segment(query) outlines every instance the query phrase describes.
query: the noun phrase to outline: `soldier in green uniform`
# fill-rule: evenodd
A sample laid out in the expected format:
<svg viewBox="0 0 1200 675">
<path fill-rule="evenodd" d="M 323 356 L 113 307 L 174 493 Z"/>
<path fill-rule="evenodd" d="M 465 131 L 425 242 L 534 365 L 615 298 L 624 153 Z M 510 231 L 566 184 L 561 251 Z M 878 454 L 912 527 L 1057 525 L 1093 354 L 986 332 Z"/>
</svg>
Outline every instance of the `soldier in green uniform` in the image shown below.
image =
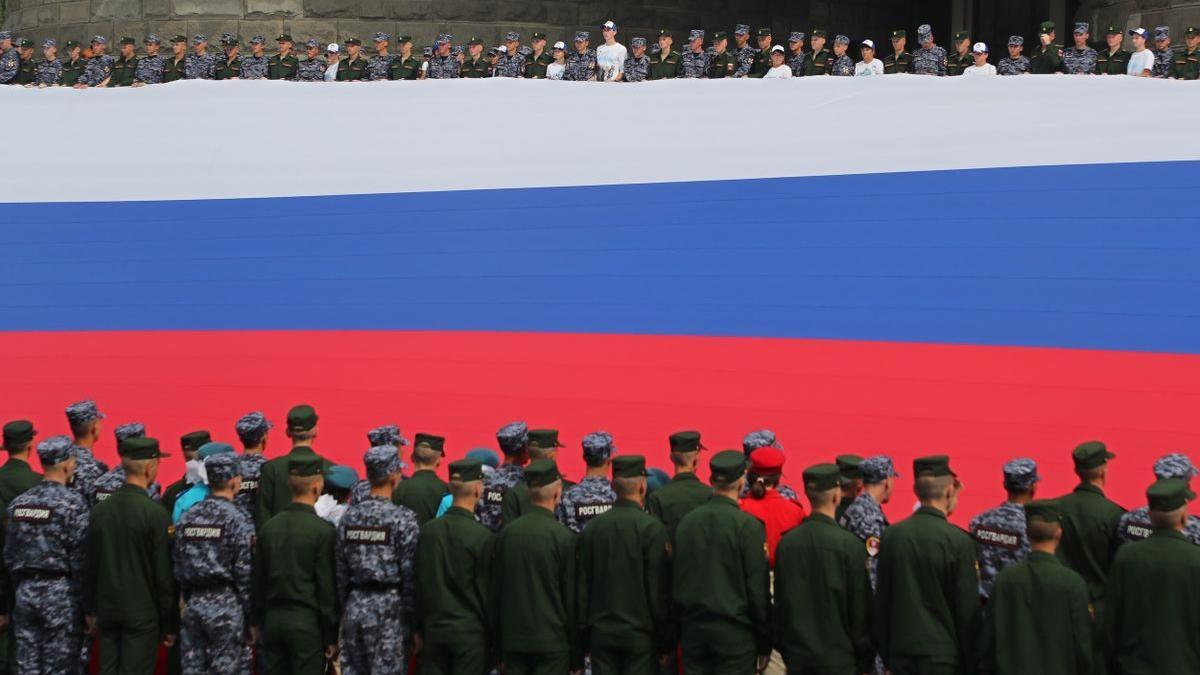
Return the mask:
<svg viewBox="0 0 1200 675">
<path fill-rule="evenodd" d="M 114 61 L 111 77 L 108 86 L 113 87 L 131 86 L 134 82 L 137 65 L 136 48 L 136 39 L 127 36 L 120 39 L 119 53 Z"/>
<path fill-rule="evenodd" d="M 772 45 L 772 32 L 770 28 L 759 28 L 756 32 L 757 41 L 759 48 L 753 59 L 752 65 L 747 77 L 762 79 L 772 66 L 770 56 Z"/>
<path fill-rule="evenodd" d="M 277 38 L 279 52 L 268 60 L 268 78 L 274 80 L 296 80 L 299 66 L 299 61 L 293 52 L 294 42 L 290 34 L 282 33 Z"/>
<path fill-rule="evenodd" d="M 966 532 L 948 522 L 947 517 L 954 511 L 961 485 L 952 470 L 947 456 L 928 456 L 914 460 L 914 490 L 921 504 L 916 513 L 886 530 L 880 546 L 875 612 L 876 645 L 885 665 L 893 675 L 951 675 L 970 672 L 975 668 L 979 612 L 978 579 L 975 544 Z"/>
<path fill-rule="evenodd" d="M 884 59 L 884 74 L 890 74 L 907 73 L 911 72 L 911 54 L 906 51 L 906 31 L 902 29 L 898 30 L 893 30 L 890 37 L 893 53 Z"/>
<path fill-rule="evenodd" d="M 164 60 L 163 73 L 163 82 L 166 83 L 184 79 L 184 65 L 186 58 L 187 37 L 181 35 L 176 35 L 171 38 L 172 55 Z"/>
<path fill-rule="evenodd" d="M 826 30 L 815 27 L 810 33 L 810 44 L 813 49 L 806 55 L 804 76 L 827 75 L 833 60 L 832 52 L 824 47 L 827 37 Z"/>
<path fill-rule="evenodd" d="M 718 79 L 732 76 L 737 66 L 736 58 L 728 50 L 728 33 L 721 31 L 713 33 L 713 49 L 707 76 L 711 79 Z"/>
<path fill-rule="evenodd" d="M 0 500 L 6 504 L 10 503 L 19 495 L 42 481 L 42 476 L 31 469 L 29 461 L 34 439 L 37 433 L 32 423 L 26 420 L 15 420 L 4 425 L 2 434 L 3 448 L 9 457 L 0 470 Z"/>
<path fill-rule="evenodd" d="M 699 452 L 705 449 L 701 442 L 701 434 L 696 431 L 681 431 L 670 436 L 670 458 L 674 466 L 675 474 L 670 483 L 657 490 L 647 500 L 647 510 L 666 525 L 669 535 L 674 539 L 675 530 L 681 519 L 695 508 L 708 501 L 713 490 L 698 479 L 696 472 L 699 462 Z"/>
<path fill-rule="evenodd" d="M 255 521 L 262 527 L 271 517 L 289 507 L 293 500 L 289 486 L 289 462 L 294 459 L 320 460 L 323 472 L 333 464 L 317 454 L 312 448 L 312 444 L 317 435 L 318 414 L 311 406 L 302 404 L 294 407 L 288 412 L 286 433 L 293 443 L 292 448 L 288 454 L 268 461 L 262 466 L 258 490 Z"/>
<path fill-rule="evenodd" d="M 1185 32 L 1186 40 L 1186 47 L 1175 51 L 1170 72 L 1170 77 L 1175 79 L 1194 80 L 1200 78 L 1200 29 L 1194 26 L 1186 28 Z"/>
<path fill-rule="evenodd" d="M 241 77 L 240 40 L 235 34 L 224 34 L 221 39 L 221 43 L 224 53 L 223 57 L 216 61 L 214 80 L 227 80 Z"/>
<path fill-rule="evenodd" d="M 1080 482 L 1073 492 L 1057 499 L 1062 519 L 1063 534 L 1057 553 L 1062 561 L 1081 576 L 1087 585 L 1097 630 L 1093 635 L 1094 664 L 1097 671 L 1103 673 L 1105 646 L 1099 627 L 1103 625 L 1105 590 L 1107 575 L 1120 541 L 1118 537 L 1118 523 L 1125 510 L 1105 496 L 1103 489 L 1107 481 L 1108 461 L 1115 457 L 1103 443 L 1094 441 L 1081 444 L 1071 453 L 1075 469 Z"/>
<path fill-rule="evenodd" d="M 1040 26 L 1039 34 L 1040 44 L 1029 57 L 1031 62 L 1030 73 L 1035 74 L 1049 74 L 1062 72 L 1063 66 L 1063 45 L 1054 43 L 1055 35 L 1055 24 L 1051 21 L 1044 21 Z"/>
<path fill-rule="evenodd" d="M 388 71 L 388 80 L 419 80 L 421 75 L 421 60 L 412 56 L 412 38 L 406 35 L 402 35 L 397 38 L 398 47 L 401 52 L 393 58 Z"/>
<path fill-rule="evenodd" d="M 582 654 L 577 621 L 577 536 L 554 517 L 563 491 L 563 485 L 555 462 L 550 459 L 537 459 L 525 467 L 524 482 L 530 505 L 529 510 L 504 528 L 496 538 L 489 585 L 490 597 L 488 608 L 491 628 L 502 653 L 503 672 L 507 675 L 558 675 L 582 668 Z"/>
<path fill-rule="evenodd" d="M 854 454 L 844 454 L 836 457 L 835 461 L 840 473 L 841 496 L 835 512 L 835 520 L 841 522 L 842 517 L 846 510 L 864 490 L 864 479 L 861 467 L 862 457 Z"/>
<path fill-rule="evenodd" d="M 148 497 L 147 488 L 157 477 L 160 458 L 165 456 L 155 438 L 127 438 L 118 449 L 125 474 L 125 484 L 93 509 L 87 537 L 84 608 L 89 634 L 99 634 L 100 673 L 104 675 L 149 674 L 154 672 L 159 645 L 174 646 L 178 627 L 178 601 L 170 560 L 170 515 Z"/>
<path fill-rule="evenodd" d="M 422 646 L 418 673 L 422 675 L 483 675 L 496 660 L 491 652 L 487 616 L 488 589 L 494 540 L 491 531 L 475 519 L 474 510 L 483 493 L 483 466 L 478 460 L 466 459 L 451 463 L 449 467 L 449 489 L 454 501 L 446 513 L 423 526 L 418 543 L 416 566 L 418 602 L 421 624 L 419 630 Z"/>
<path fill-rule="evenodd" d="M 1042 672 L 1063 675 L 1092 675 L 1091 622 L 1086 584 L 1079 575 L 1064 566 L 1054 555 L 1062 535 L 1061 518 L 1056 502 L 1048 500 L 1034 500 L 1023 506 L 1031 551 L 1027 559 L 1008 566 L 998 575 L 987 604 L 980 646 L 981 657 L 980 672 L 990 675 L 1025 675 Z"/>
<path fill-rule="evenodd" d="M 35 83 L 36 73 L 36 64 L 34 60 L 34 44 L 32 40 L 26 38 L 18 41 L 16 45 L 19 51 L 20 63 L 17 74 L 11 83 L 18 85 L 26 85 Z"/>
<path fill-rule="evenodd" d="M 769 568 L 765 529 L 761 521 L 739 509 L 737 501 L 744 485 L 748 460 L 741 451 L 727 450 L 716 454 L 709 460 L 713 494 L 706 502 L 683 517 L 675 532 L 672 545 L 675 559 L 687 563 L 674 566 L 672 596 L 679 612 L 683 675 L 725 675 L 761 672 L 766 666 L 772 647 Z"/>
<path fill-rule="evenodd" d="M 483 55 L 483 41 L 477 37 L 471 37 L 467 44 L 468 51 L 463 60 L 460 69 L 460 74 L 462 78 L 474 79 L 490 77 L 492 70 L 490 60 Z"/>
<path fill-rule="evenodd" d="M 205 430 L 198 430 L 183 435 L 180 440 L 181 450 L 185 463 L 198 461 L 198 453 L 201 446 L 211 442 L 211 434 Z M 173 513 L 175 502 L 182 493 L 190 488 L 192 484 L 188 482 L 186 474 L 165 488 L 160 502 L 169 514 Z"/>
<path fill-rule="evenodd" d="M 1114 560 L 1108 580 L 1108 605 L 1104 626 L 1110 648 L 1110 671 L 1118 674 L 1162 673 L 1200 673 L 1200 561 L 1200 548 L 1187 539 L 1182 532 L 1188 520 L 1187 503 L 1196 496 L 1182 479 L 1159 479 L 1146 491 L 1149 515 L 1154 531 L 1149 538 L 1123 546 Z"/>
<path fill-rule="evenodd" d="M 356 37 L 350 37 L 344 41 L 347 51 L 347 56 L 338 64 L 337 75 L 337 81 L 360 81 L 366 79 L 366 71 L 367 59 L 361 54 L 362 40 Z"/>
<path fill-rule="evenodd" d="M 86 65 L 86 60 L 81 58 L 81 46 L 77 41 L 69 40 L 64 44 L 64 48 L 68 57 L 62 61 L 63 67 L 62 74 L 60 80 L 60 85 L 64 87 L 73 87 L 77 82 L 79 78 L 82 74 Z"/>
<path fill-rule="evenodd" d="M 1096 74 L 1105 75 L 1123 75 L 1127 73 L 1128 62 L 1131 56 L 1130 52 L 1123 49 L 1124 32 L 1120 27 L 1109 25 L 1106 30 L 1107 49 L 1098 50 L 1096 70 Z"/>
<path fill-rule="evenodd" d="M 559 441 L 557 430 L 549 429 L 529 430 L 528 435 L 529 442 L 528 451 L 531 460 L 546 459 L 555 462 L 558 449 L 564 447 Z M 512 522 L 529 511 L 531 505 L 528 496 L 527 484 L 522 482 L 505 492 L 501 506 L 501 519 L 502 527 Z M 560 479 L 564 492 L 576 484 L 560 475 Z"/>
<path fill-rule="evenodd" d="M 650 55 L 649 80 L 672 79 L 680 77 L 682 70 L 682 56 L 679 52 L 672 49 L 673 37 L 669 30 L 661 28 L 658 39 L 659 50 Z"/>
<path fill-rule="evenodd" d="M 530 79 L 545 79 L 548 65 L 554 62 L 553 57 L 546 50 L 547 39 L 545 33 L 535 32 L 532 37 L 530 45 L 533 51 L 526 63 L 523 77 Z"/>
<path fill-rule="evenodd" d="M 287 506 L 263 525 L 257 538 L 254 571 L 252 624 L 261 628 L 265 658 L 266 672 L 299 675 L 323 675 L 337 654 L 339 616 L 335 578 L 335 528 L 316 514 L 314 507 L 324 488 L 323 461 L 318 457 L 301 455 L 278 459 L 286 461 L 286 480 L 290 500 Z M 293 415 L 289 413 L 289 431 L 293 426 Z"/>
<path fill-rule="evenodd" d="M 869 618 L 870 592 L 866 550 L 858 537 L 837 525 L 833 515 L 840 500 L 841 471 L 836 464 L 817 464 L 803 471 L 804 488 L 813 511 L 804 522 L 784 535 L 776 550 L 774 581 L 776 647 L 782 655 L 790 673 L 823 673 L 858 674 L 872 672 L 875 652 L 871 642 Z"/>
<path fill-rule="evenodd" d="M 400 483 L 393 494 L 393 503 L 411 509 L 416 516 L 419 524 L 423 525 L 435 517 L 442 499 L 448 492 L 448 485 L 438 477 L 436 472 L 444 456 L 444 447 L 445 439 L 442 437 L 418 433 L 415 438 L 412 459 L 414 466 L 414 472 L 410 478 Z"/>
<path fill-rule="evenodd" d="M 647 475 L 644 456 L 626 455 L 612 459 L 612 487 L 618 498 L 612 509 L 589 522 L 579 539 L 580 581 L 579 607 L 586 652 L 590 653 L 593 675 L 653 675 L 658 672 L 658 658 L 669 650 L 670 569 L 669 565 L 670 545 L 665 525 L 644 511 Z"/>
<path fill-rule="evenodd" d="M 947 63 L 947 76 L 957 76 L 962 74 L 964 70 L 974 64 L 974 56 L 971 49 L 971 42 L 969 33 L 966 31 L 958 31 L 953 34 L 954 41 L 953 44 L 954 52 L 949 55 Z"/>
</svg>

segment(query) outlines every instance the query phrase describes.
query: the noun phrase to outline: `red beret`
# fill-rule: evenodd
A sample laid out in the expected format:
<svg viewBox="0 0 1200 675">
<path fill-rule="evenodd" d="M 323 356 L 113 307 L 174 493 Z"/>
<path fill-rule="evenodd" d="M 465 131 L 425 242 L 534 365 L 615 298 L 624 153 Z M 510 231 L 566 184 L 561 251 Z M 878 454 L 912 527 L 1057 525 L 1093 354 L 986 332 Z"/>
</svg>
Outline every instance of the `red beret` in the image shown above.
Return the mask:
<svg viewBox="0 0 1200 675">
<path fill-rule="evenodd" d="M 784 452 L 777 448 L 771 447 L 765 447 L 753 451 L 750 456 L 750 460 L 751 464 L 750 471 L 755 474 L 761 476 L 766 476 L 781 475 L 786 458 Z"/>
</svg>

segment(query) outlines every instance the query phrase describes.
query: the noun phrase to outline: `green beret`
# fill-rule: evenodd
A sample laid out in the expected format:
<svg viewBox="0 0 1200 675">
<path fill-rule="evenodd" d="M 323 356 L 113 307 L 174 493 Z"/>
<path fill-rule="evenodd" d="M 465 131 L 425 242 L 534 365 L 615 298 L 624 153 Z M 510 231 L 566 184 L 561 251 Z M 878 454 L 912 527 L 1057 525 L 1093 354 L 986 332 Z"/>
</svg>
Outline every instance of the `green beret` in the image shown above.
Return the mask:
<svg viewBox="0 0 1200 675">
<path fill-rule="evenodd" d="M 136 40 L 132 37 L 127 36 L 121 38 L 119 42 L 120 45 L 136 45 Z"/>
<path fill-rule="evenodd" d="M 565 447 L 559 443 L 558 436 L 558 431 L 553 429 L 535 429 L 528 432 L 529 446 L 542 449 L 547 449 Z"/>
<path fill-rule="evenodd" d="M 805 489 L 810 491 L 821 492 L 839 487 L 843 473 L 837 464 L 821 463 L 806 468 L 803 472 L 803 480 Z"/>
<path fill-rule="evenodd" d="M 415 435 L 414 444 L 414 448 L 424 445 L 429 448 L 440 452 L 444 455 L 444 448 L 445 438 L 438 436 L 427 434 L 419 433 Z"/>
<path fill-rule="evenodd" d="M 1050 523 L 1057 523 L 1061 521 L 1061 514 L 1057 500 L 1044 500 L 1034 500 L 1024 505 L 1024 510 L 1027 523 L 1029 522 L 1038 521 Z"/>
<path fill-rule="evenodd" d="M 757 29 L 756 33 L 757 37 L 768 37 L 772 36 L 772 30 L 766 27 Z"/>
<path fill-rule="evenodd" d="M 556 464 L 553 460 L 545 459 L 533 461 L 525 467 L 524 474 L 524 478 L 526 485 L 530 488 L 544 487 L 560 480 L 560 476 Z"/>
<path fill-rule="evenodd" d="M 827 32 L 823 29 L 815 28 L 810 31 L 810 37 L 813 38 L 819 37 L 822 38 L 827 38 Z"/>
<path fill-rule="evenodd" d="M 921 457 L 914 460 L 913 467 L 914 477 L 930 476 L 935 477 L 957 475 L 950 469 L 949 457 L 944 455 L 931 456 Z"/>
<path fill-rule="evenodd" d="M 1094 469 L 1104 465 L 1110 459 L 1116 458 L 1114 454 L 1108 451 L 1104 443 L 1097 441 L 1090 441 L 1082 444 L 1075 448 L 1072 454 L 1073 461 L 1076 469 L 1083 470 Z"/>
<path fill-rule="evenodd" d="M 1158 479 L 1147 489 L 1146 494 L 1148 504 L 1150 511 L 1165 512 L 1174 511 L 1184 506 L 1197 495 L 1190 489 L 1187 482 L 1179 478 Z"/>
<path fill-rule="evenodd" d="M 835 462 L 841 473 L 842 478 L 846 480 L 860 480 L 864 478 L 861 468 L 862 457 L 852 454 L 846 454 L 836 457 Z"/>
<path fill-rule="evenodd" d="M 303 457 L 288 458 L 287 465 L 289 476 L 300 477 L 308 477 L 317 476 L 322 474 L 322 460 L 318 457 L 311 458 Z"/>
<path fill-rule="evenodd" d="M 895 30 L 891 32 L 891 39 L 895 40 L 901 38 L 906 38 L 906 30 L 902 29 L 898 29 L 900 30 Z"/>
<path fill-rule="evenodd" d="M 1045 21 L 1040 24 L 1040 29 L 1041 33 L 1047 33 L 1051 32 L 1055 30 L 1055 23 L 1052 21 Z"/>
<path fill-rule="evenodd" d="M 315 427 L 319 418 L 313 407 L 302 404 L 294 407 L 287 413 L 287 426 L 290 431 L 308 431 Z"/>
<path fill-rule="evenodd" d="M 958 41 L 965 40 L 969 38 L 969 31 L 958 31 L 953 34 L 953 40 Z"/>
<path fill-rule="evenodd" d="M 181 446 L 183 450 L 193 452 L 198 451 L 201 446 L 211 442 L 210 432 L 204 430 L 200 430 L 184 434 L 181 438 Z"/>
<path fill-rule="evenodd" d="M 732 450 L 717 452 L 710 460 L 710 472 L 712 479 L 727 482 L 732 482 L 743 476 L 749 463 L 743 452 Z"/>
<path fill-rule="evenodd" d="M 133 460 L 144 460 L 170 456 L 166 453 L 162 453 L 157 439 L 146 437 L 137 437 L 123 440 L 119 445 L 118 452 L 121 457 Z"/>
<path fill-rule="evenodd" d="M 643 477 L 647 475 L 645 457 L 638 455 L 622 455 L 613 459 L 612 464 L 612 470 L 613 478 L 630 478 Z"/>
<path fill-rule="evenodd" d="M 9 450 L 11 446 L 22 445 L 32 441 L 36 433 L 33 424 L 27 420 L 15 420 L 4 425 L 2 434 L 4 447 Z"/>
<path fill-rule="evenodd" d="M 670 446 L 672 452 L 692 452 L 705 449 L 701 442 L 701 434 L 697 431 L 682 431 L 671 435 L 669 438 Z"/>
<path fill-rule="evenodd" d="M 452 462 L 449 466 L 449 479 L 464 482 L 479 481 L 483 478 L 482 462 L 474 459 L 465 459 Z"/>
</svg>

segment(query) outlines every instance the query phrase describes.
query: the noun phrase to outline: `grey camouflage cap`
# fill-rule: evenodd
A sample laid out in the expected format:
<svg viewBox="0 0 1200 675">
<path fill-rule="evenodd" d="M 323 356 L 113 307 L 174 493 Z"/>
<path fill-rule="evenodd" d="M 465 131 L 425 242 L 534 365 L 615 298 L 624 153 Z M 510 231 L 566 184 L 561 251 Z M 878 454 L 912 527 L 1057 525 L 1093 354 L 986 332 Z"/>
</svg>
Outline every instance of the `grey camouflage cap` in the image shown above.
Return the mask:
<svg viewBox="0 0 1200 675">
<path fill-rule="evenodd" d="M 1165 39 L 1170 37 L 1170 30 L 1169 26 L 1157 26 L 1155 29 L 1155 40 Z"/>
<path fill-rule="evenodd" d="M 1163 456 L 1154 462 L 1153 471 L 1156 478 L 1163 479 L 1173 478 L 1177 479 L 1188 480 L 1200 474 L 1186 455 L 1175 453 Z"/>
<path fill-rule="evenodd" d="M 635 37 L 631 42 L 631 47 L 646 47 L 647 43 L 646 39 L 642 37 Z"/>
<path fill-rule="evenodd" d="M 437 39 L 437 43 L 448 43 L 452 42 L 452 35 L 448 34 L 440 34 Z"/>
<path fill-rule="evenodd" d="M 583 454 L 586 459 L 600 459 L 610 457 L 616 449 L 613 442 L 613 437 L 607 431 L 599 430 L 585 436 L 582 441 Z"/>
<path fill-rule="evenodd" d="M 761 429 L 750 432 L 743 438 L 743 446 L 744 452 L 747 456 L 759 448 L 768 447 L 782 448 L 777 441 L 776 435 L 772 430 L 766 429 Z"/>
<path fill-rule="evenodd" d="M 520 33 L 515 31 L 511 31 L 505 34 L 505 41 L 520 41 L 521 37 Z"/>
<path fill-rule="evenodd" d="M 735 35 L 748 35 L 750 32 L 750 26 L 746 24 L 737 24 L 734 31 Z"/>
<path fill-rule="evenodd" d="M 236 434 L 243 443 L 250 444 L 257 444 L 274 425 L 259 411 L 253 411 L 243 416 L 236 422 L 235 427 Z"/>
<path fill-rule="evenodd" d="M 694 29 L 689 32 L 689 40 L 705 40 L 705 31 L 698 29 Z"/>
<path fill-rule="evenodd" d="M 242 474 L 240 459 L 235 453 L 220 453 L 206 457 L 203 461 L 204 469 L 210 483 L 215 482 L 224 483 Z"/>
<path fill-rule="evenodd" d="M 145 437 L 146 430 L 144 424 L 137 422 L 133 422 L 117 426 L 114 430 L 114 434 L 118 443 L 131 438 L 140 438 Z"/>
<path fill-rule="evenodd" d="M 1076 22 L 1074 26 L 1074 31 L 1073 31 L 1075 35 L 1082 35 L 1090 33 L 1090 27 L 1089 23 L 1085 22 Z"/>
<path fill-rule="evenodd" d="M 316 38 L 309 38 L 305 43 L 306 48 L 320 48 L 321 44 Z"/>
<path fill-rule="evenodd" d="M 879 455 L 863 459 L 860 465 L 864 483 L 872 484 L 881 482 L 890 477 L 899 477 L 900 475 L 895 469 L 891 458 L 884 455 Z"/>
<path fill-rule="evenodd" d="M 850 41 L 848 36 L 843 35 L 839 35 L 835 36 L 834 43 L 835 45 L 838 44 L 848 45 Z"/>
<path fill-rule="evenodd" d="M 377 32 L 374 36 L 373 40 L 376 42 L 391 41 L 391 34 L 384 32 Z"/>
<path fill-rule="evenodd" d="M 364 456 L 364 463 L 367 479 L 373 481 L 392 475 L 401 470 L 402 466 L 397 446 L 392 445 L 377 445 L 367 450 Z"/>
<path fill-rule="evenodd" d="M 503 451 L 510 453 L 517 452 L 528 443 L 528 427 L 526 423 L 522 421 L 516 421 L 506 425 L 499 430 L 496 435 L 498 443 Z"/>
<path fill-rule="evenodd" d="M 1010 46 L 1023 46 L 1024 40 L 1022 36 L 1014 35 L 1009 37 L 1008 44 Z"/>
<path fill-rule="evenodd" d="M 266 43 L 264 36 L 260 35 L 255 35 L 249 40 L 249 44 L 254 45 L 261 45 Z"/>
<path fill-rule="evenodd" d="M 0 41 L 12 39 L 12 33 L 9 31 L 0 31 Z"/>
<path fill-rule="evenodd" d="M 789 38 L 789 42 L 802 42 L 806 40 L 806 34 L 801 31 L 795 31 L 790 34 Z"/>
<path fill-rule="evenodd" d="M 92 400 L 84 400 L 69 405 L 65 410 L 66 415 L 70 423 L 75 424 L 84 424 L 97 420 L 106 418 L 106 416 L 98 410 L 97 404 Z"/>
<path fill-rule="evenodd" d="M 64 435 L 59 435 L 45 439 L 37 444 L 37 453 L 40 461 L 43 466 L 55 465 L 65 461 L 73 456 L 73 444 L 72 439 Z"/>
<path fill-rule="evenodd" d="M 932 27 L 928 24 L 923 24 L 917 28 L 917 32 L 919 41 L 926 41 L 932 37 Z"/>
<path fill-rule="evenodd" d="M 108 41 L 106 37 L 100 35 L 96 35 L 91 38 L 90 42 L 94 44 L 107 44 Z"/>
<path fill-rule="evenodd" d="M 155 34 L 149 34 L 144 38 L 143 43 L 146 44 L 153 44 L 160 45 L 162 41 L 160 37 Z"/>
<path fill-rule="evenodd" d="M 57 46 L 57 41 L 53 38 L 46 38 L 42 44 L 42 49 L 48 49 Z"/>
<path fill-rule="evenodd" d="M 192 45 L 198 45 L 204 43 L 208 41 L 207 36 L 203 34 L 195 34 L 192 39 Z"/>
<path fill-rule="evenodd" d="M 577 31 L 574 38 L 574 42 L 589 41 L 590 39 L 590 33 L 587 31 Z"/>
<path fill-rule="evenodd" d="M 385 445 L 398 446 L 407 446 L 409 442 L 401 433 L 400 429 L 397 425 L 392 424 L 377 427 L 368 431 L 368 439 L 372 446 L 381 446 Z"/>
<path fill-rule="evenodd" d="M 1037 465 L 1034 460 L 1027 458 L 1016 458 L 1004 464 L 1003 469 L 1005 487 L 1013 489 L 1026 490 L 1042 479 L 1037 471 Z"/>
</svg>

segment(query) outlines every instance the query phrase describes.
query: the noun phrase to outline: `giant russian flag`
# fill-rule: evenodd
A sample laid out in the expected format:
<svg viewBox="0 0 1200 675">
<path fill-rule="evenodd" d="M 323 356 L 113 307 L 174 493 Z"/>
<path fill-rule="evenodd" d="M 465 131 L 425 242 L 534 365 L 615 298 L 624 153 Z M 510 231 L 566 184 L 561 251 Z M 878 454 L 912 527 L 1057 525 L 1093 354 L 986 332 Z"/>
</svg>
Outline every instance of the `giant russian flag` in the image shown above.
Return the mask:
<svg viewBox="0 0 1200 675">
<path fill-rule="evenodd" d="M 139 419 L 172 449 L 179 434 L 199 427 L 232 441 L 234 419 L 257 408 L 279 423 L 291 403 L 310 402 L 321 412 L 319 450 L 358 467 L 368 428 L 384 423 L 447 436 L 450 458 L 493 443 L 495 429 L 514 418 L 563 430 L 562 466 L 580 472 L 579 438 L 600 427 L 614 433 L 621 452 L 643 453 L 665 468 L 667 434 L 684 427 L 701 429 L 710 448 L 739 447 L 744 432 L 772 427 L 787 450 L 793 482 L 804 466 L 844 452 L 892 454 L 905 477 L 890 507 L 894 519 L 911 508 L 910 459 L 924 453 L 949 453 L 967 484 L 958 521 L 1002 499 L 1000 465 L 1018 455 L 1040 460 L 1045 495 L 1071 488 L 1070 451 L 1081 440 L 1104 439 L 1117 454 L 1111 493 L 1126 506 L 1140 504 L 1154 457 L 1200 446 L 1200 137 L 1193 132 L 1200 95 L 1195 83 L 1117 78 L 1040 77 L 941 79 L 901 77 L 603 85 L 500 80 L 326 85 L 270 82 L 184 82 L 135 90 L 0 90 L 8 168 L 0 185 L 0 417 L 34 419 L 43 437 L 66 430 L 63 406 L 84 396 L 97 399 L 113 424 Z M 111 462 L 116 452 L 107 433 L 99 454 Z M 286 441 L 277 428 L 269 453 L 283 452 Z M 164 469 L 170 479 L 179 472 L 178 455 Z"/>
</svg>

